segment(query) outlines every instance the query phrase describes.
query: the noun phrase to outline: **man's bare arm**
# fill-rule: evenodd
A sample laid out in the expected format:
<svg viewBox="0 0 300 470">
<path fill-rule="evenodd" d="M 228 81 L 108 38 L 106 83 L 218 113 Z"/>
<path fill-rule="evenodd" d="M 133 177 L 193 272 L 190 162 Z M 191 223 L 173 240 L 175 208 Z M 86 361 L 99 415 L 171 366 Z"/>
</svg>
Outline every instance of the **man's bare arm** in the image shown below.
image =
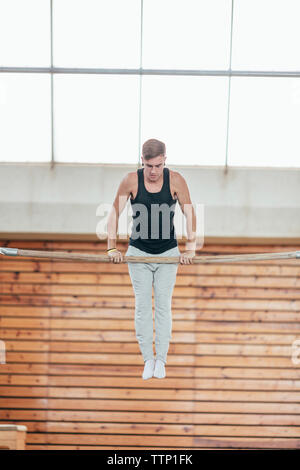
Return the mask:
<svg viewBox="0 0 300 470">
<path fill-rule="evenodd" d="M 184 178 L 180 173 L 176 172 L 176 183 L 177 191 L 176 189 L 179 204 L 183 213 L 186 218 L 187 237 L 186 250 L 196 251 L 196 216 L 194 208 L 191 200 L 189 191 L 188 186 Z"/>
<path fill-rule="evenodd" d="M 130 173 L 127 173 L 121 181 L 114 200 L 113 205 L 108 217 L 107 229 L 108 229 L 107 249 L 116 247 L 117 234 L 118 228 L 118 224 L 119 218 L 126 205 L 127 201 L 130 196 L 131 187 L 130 186 Z"/>
</svg>

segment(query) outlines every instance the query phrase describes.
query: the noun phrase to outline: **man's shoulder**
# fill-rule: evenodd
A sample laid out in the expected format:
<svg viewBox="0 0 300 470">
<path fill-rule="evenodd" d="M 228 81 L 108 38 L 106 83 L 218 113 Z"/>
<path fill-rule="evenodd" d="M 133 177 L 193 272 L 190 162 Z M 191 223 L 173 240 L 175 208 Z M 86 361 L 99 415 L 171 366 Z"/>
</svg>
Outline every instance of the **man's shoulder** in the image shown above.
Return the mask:
<svg viewBox="0 0 300 470">
<path fill-rule="evenodd" d="M 137 175 L 137 171 L 130 171 L 132 172 L 128 172 L 127 175 L 128 178 L 132 178 Z"/>
<path fill-rule="evenodd" d="M 176 177 L 180 176 L 180 173 L 177 171 L 169 169 L 169 171 L 171 175 L 172 176 Z"/>
<path fill-rule="evenodd" d="M 126 179 L 128 182 L 130 184 L 134 183 L 137 178 L 137 171 L 131 171 L 126 174 Z"/>
<path fill-rule="evenodd" d="M 127 182 L 129 182 L 133 180 L 137 173 L 135 172 L 128 172 L 123 176 L 123 180 Z"/>
<path fill-rule="evenodd" d="M 134 187 L 137 180 L 137 173 L 136 171 L 132 171 L 125 174 L 123 180 L 123 184 L 125 184 L 126 188 L 128 188 L 131 192 L 132 187 Z"/>
<path fill-rule="evenodd" d="M 177 171 L 172 170 L 168 170 L 170 171 L 171 178 L 173 183 L 177 185 L 181 185 L 184 180 L 183 176 Z"/>
</svg>

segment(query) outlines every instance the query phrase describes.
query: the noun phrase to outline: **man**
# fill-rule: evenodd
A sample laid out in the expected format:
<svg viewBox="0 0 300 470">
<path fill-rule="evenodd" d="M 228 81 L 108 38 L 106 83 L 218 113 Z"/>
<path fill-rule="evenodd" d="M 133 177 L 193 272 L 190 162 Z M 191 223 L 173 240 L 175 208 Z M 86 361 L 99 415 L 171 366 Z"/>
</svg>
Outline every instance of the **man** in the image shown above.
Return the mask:
<svg viewBox="0 0 300 470">
<path fill-rule="evenodd" d="M 133 227 L 127 251 L 125 256 L 179 256 L 180 264 L 191 264 L 195 255 L 196 237 L 196 218 L 185 179 L 177 172 L 165 168 L 166 152 L 165 144 L 155 139 L 149 139 L 144 144 L 142 150 L 142 165 L 145 167 L 126 174 L 119 186 L 108 221 L 108 253 L 113 263 L 120 263 L 123 259 L 122 254 L 116 247 L 118 220 L 130 196 L 133 212 Z M 156 263 L 128 263 L 128 267 L 135 295 L 135 323 L 136 335 L 144 361 L 143 379 L 147 379 L 153 376 L 157 378 L 165 378 L 165 366 L 172 327 L 172 317 L 171 308 L 172 294 L 176 279 L 178 264 Z M 177 199 L 186 218 L 187 226 L 187 237 L 186 250 L 181 256 L 178 246 L 173 223 L 173 218 Z M 156 360 L 154 360 L 153 350 L 152 285 L 154 289 L 155 309 L 155 338 Z M 162 212 L 162 218 L 154 217 L 158 213 Z"/>
</svg>

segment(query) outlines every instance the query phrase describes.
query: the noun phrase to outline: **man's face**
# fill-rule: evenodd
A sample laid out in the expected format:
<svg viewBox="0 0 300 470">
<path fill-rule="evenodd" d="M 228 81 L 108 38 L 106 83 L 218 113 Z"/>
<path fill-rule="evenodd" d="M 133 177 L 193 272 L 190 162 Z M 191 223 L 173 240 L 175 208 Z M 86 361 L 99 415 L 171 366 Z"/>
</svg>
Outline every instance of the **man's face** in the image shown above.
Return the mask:
<svg viewBox="0 0 300 470">
<path fill-rule="evenodd" d="M 166 156 L 160 155 L 159 156 L 146 160 L 145 160 L 142 155 L 142 161 L 144 164 L 144 172 L 147 179 L 154 182 L 159 180 L 163 172 L 164 165 L 166 158 Z"/>
</svg>

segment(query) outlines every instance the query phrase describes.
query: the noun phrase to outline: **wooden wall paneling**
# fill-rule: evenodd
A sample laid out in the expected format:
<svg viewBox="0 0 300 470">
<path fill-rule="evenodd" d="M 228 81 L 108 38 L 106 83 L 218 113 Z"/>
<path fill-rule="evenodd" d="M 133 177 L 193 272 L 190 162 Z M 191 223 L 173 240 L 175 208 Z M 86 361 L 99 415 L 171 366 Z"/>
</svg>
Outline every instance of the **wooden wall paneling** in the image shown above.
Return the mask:
<svg viewBox="0 0 300 470">
<path fill-rule="evenodd" d="M 4 340 L 7 348 L 7 363 L 0 365 L 0 422 L 27 425 L 26 449 L 211 449 L 300 448 L 299 366 L 291 361 L 292 342 L 300 338 L 300 260 L 266 260 L 238 263 L 179 266 L 172 304 L 173 322 L 172 339 L 169 350 L 165 379 L 142 380 L 143 361 L 134 332 L 134 296 L 126 263 L 121 265 L 41 259 L 0 258 L 0 339 Z M 104 252 L 105 244 L 101 242 L 75 241 L 2 240 L 0 246 L 95 253 Z M 206 245 L 201 252 L 205 255 L 255 253 L 299 250 L 299 246 L 269 245 L 220 245 Z M 124 254 L 128 244 L 119 244 Z"/>
</svg>

